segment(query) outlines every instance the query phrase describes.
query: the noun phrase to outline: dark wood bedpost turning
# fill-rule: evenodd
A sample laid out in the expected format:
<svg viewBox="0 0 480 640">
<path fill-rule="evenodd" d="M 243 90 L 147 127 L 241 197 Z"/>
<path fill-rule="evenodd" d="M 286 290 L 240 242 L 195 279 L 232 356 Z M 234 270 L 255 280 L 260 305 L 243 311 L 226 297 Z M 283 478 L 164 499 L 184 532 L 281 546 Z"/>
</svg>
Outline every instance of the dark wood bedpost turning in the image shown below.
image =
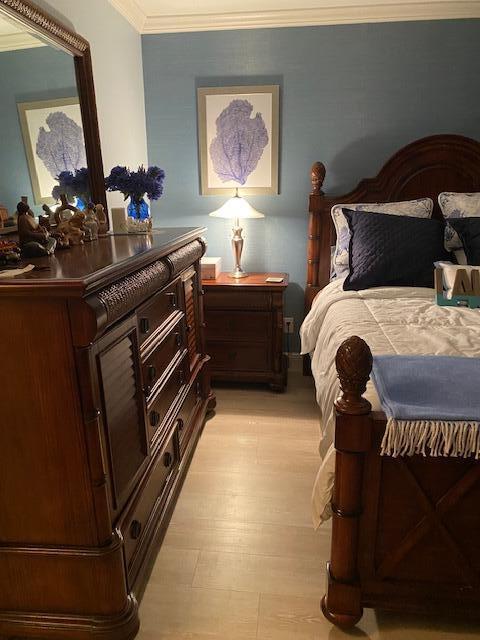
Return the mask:
<svg viewBox="0 0 480 640">
<path fill-rule="evenodd" d="M 336 415 L 335 447 L 336 451 L 336 478 L 332 504 L 333 518 L 332 547 L 331 560 L 327 565 L 327 592 L 322 601 L 322 610 L 327 619 L 339 627 L 352 627 L 362 618 L 361 590 L 358 582 L 357 561 L 359 521 L 362 510 L 362 494 L 364 455 L 370 448 L 372 422 L 370 414 L 371 405 L 363 396 L 372 368 L 372 355 L 369 347 L 361 338 L 354 336 L 344 341 L 339 348 L 336 355 L 336 365 L 342 393 L 335 403 Z"/>
</svg>

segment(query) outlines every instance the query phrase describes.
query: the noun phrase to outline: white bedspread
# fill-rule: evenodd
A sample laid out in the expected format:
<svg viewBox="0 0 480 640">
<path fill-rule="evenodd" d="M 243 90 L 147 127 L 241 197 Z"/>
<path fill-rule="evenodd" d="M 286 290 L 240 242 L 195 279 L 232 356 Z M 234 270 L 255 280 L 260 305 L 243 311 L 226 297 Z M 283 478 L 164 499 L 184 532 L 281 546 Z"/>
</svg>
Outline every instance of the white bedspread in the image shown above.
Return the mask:
<svg viewBox="0 0 480 640">
<path fill-rule="evenodd" d="M 302 353 L 311 353 L 313 373 L 317 391 L 317 400 L 321 409 L 320 446 L 321 464 L 314 487 L 312 499 L 314 525 L 318 526 L 330 516 L 330 504 L 334 475 L 334 451 L 333 446 L 334 424 L 333 404 L 339 390 L 334 360 L 337 349 L 343 340 L 353 335 L 358 335 L 366 341 L 374 354 L 406 354 L 474 356 L 480 357 L 480 310 L 437 306 L 433 289 L 401 287 L 378 288 L 361 291 L 342 291 L 343 280 L 336 280 L 329 284 L 315 299 L 311 310 L 301 327 Z M 375 409 L 380 409 L 375 391 L 369 382 L 366 395 Z"/>
</svg>

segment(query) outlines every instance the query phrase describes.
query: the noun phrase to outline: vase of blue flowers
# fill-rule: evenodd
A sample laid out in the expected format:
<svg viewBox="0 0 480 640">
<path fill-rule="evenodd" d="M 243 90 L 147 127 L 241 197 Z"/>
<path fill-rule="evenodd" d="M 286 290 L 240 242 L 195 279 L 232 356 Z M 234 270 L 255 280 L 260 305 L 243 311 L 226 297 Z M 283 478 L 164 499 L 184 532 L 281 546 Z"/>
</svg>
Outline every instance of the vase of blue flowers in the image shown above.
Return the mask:
<svg viewBox="0 0 480 640">
<path fill-rule="evenodd" d="M 163 192 L 163 183 L 165 176 L 165 172 L 157 166 L 150 166 L 147 170 L 144 166 L 140 166 L 137 171 L 133 171 L 124 166 L 116 166 L 111 170 L 110 174 L 105 181 L 106 189 L 111 192 L 118 191 L 123 194 L 125 200 L 130 199 L 127 209 L 129 221 L 129 229 L 133 231 L 148 231 L 151 227 L 151 215 L 149 206 L 145 199 L 145 195 L 151 201 L 159 199 Z"/>
<path fill-rule="evenodd" d="M 52 196 L 57 202 L 61 200 L 61 196 L 65 195 L 69 203 L 74 203 L 77 208 L 82 211 L 86 208 L 91 199 L 88 174 L 88 169 L 84 167 L 74 171 L 62 171 L 57 177 L 59 184 L 54 187 L 52 191 Z"/>
</svg>

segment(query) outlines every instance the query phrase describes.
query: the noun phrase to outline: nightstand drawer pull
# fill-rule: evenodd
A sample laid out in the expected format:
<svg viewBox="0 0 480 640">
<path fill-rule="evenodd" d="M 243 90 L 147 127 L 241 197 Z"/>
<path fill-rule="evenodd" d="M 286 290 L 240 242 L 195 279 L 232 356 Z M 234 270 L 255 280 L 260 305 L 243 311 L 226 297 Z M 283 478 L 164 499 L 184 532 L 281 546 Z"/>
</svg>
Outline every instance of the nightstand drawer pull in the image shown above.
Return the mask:
<svg viewBox="0 0 480 640">
<path fill-rule="evenodd" d="M 179 418 L 177 421 L 178 429 L 179 432 L 182 432 L 184 428 L 184 423 L 183 419 Z"/>
<path fill-rule="evenodd" d="M 167 451 L 167 452 L 164 453 L 163 459 L 163 463 L 166 468 L 168 468 L 171 466 L 173 459 L 173 457 L 171 453 Z"/>
<path fill-rule="evenodd" d="M 178 347 L 182 346 L 182 337 L 180 333 L 178 331 L 175 335 L 175 338 L 176 344 Z"/>
</svg>

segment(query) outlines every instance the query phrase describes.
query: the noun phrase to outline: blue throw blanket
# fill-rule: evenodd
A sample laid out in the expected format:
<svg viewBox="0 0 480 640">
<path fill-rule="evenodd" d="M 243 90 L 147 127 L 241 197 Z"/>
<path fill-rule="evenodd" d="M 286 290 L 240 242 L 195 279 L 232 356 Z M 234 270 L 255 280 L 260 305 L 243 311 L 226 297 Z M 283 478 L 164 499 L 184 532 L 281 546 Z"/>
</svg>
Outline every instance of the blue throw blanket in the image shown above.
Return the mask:
<svg viewBox="0 0 480 640">
<path fill-rule="evenodd" d="M 382 407 L 388 417 L 386 430 L 382 445 L 382 454 L 396 456 L 419 454 L 437 456 L 467 457 L 472 455 L 480 459 L 480 358 L 439 356 L 375 356 L 373 360 L 372 379 L 377 390 Z"/>
</svg>

